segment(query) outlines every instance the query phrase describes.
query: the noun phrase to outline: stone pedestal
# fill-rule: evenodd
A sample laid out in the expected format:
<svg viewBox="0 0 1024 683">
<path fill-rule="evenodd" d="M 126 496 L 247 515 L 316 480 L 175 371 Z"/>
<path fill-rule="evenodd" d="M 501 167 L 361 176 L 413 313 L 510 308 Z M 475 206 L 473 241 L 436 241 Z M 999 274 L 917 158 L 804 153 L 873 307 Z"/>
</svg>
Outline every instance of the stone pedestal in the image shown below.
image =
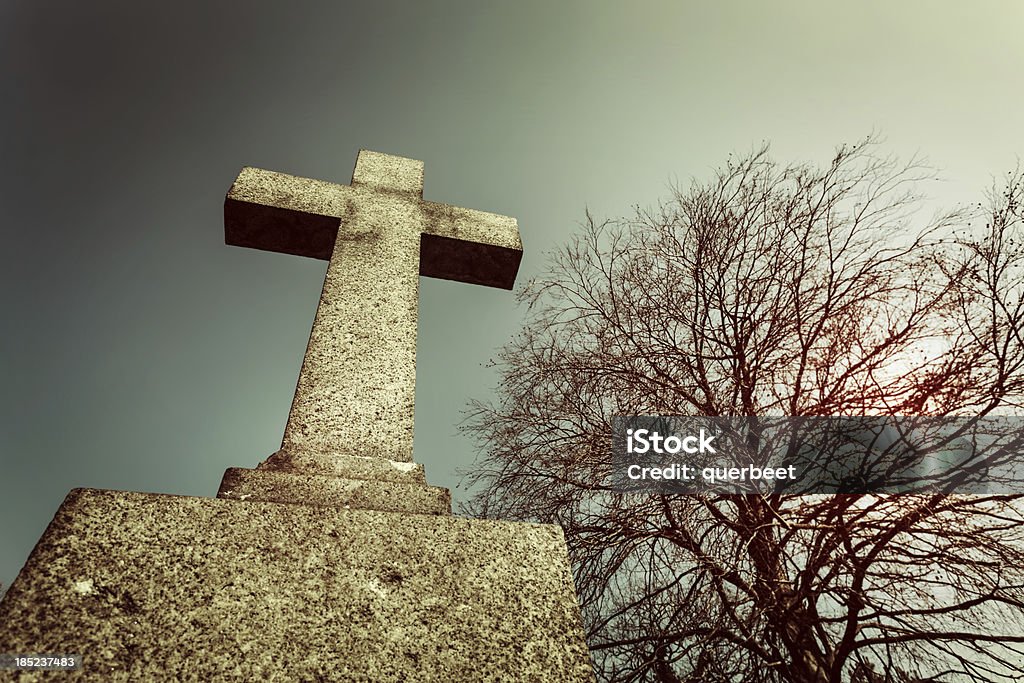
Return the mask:
<svg viewBox="0 0 1024 683">
<path fill-rule="evenodd" d="M 199 498 L 77 488 L 69 494 L 0 606 L 0 653 L 76 653 L 84 657 L 79 671 L 19 673 L 21 680 L 157 681 L 161 680 L 320 681 L 593 681 L 561 531 L 553 526 L 464 519 L 450 516 L 311 505 Z M 247 479 L 242 470 L 226 475 L 225 482 Z"/>
</svg>

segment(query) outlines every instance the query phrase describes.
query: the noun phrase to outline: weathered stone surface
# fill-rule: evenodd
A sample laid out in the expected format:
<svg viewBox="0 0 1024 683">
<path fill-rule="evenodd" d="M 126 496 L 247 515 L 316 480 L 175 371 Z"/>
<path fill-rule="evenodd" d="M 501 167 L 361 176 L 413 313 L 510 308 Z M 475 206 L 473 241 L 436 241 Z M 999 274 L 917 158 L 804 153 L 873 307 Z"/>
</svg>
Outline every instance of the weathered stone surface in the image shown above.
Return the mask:
<svg viewBox="0 0 1024 683">
<path fill-rule="evenodd" d="M 364 150 L 358 156 L 351 185 L 341 185 L 252 168 L 243 168 L 224 201 L 226 243 L 330 259 L 319 304 L 282 443 L 284 452 L 327 460 L 340 455 L 377 457 L 407 462 L 412 460 L 418 296 L 418 279 L 420 274 L 506 288 L 512 288 L 522 252 L 516 219 L 422 200 L 423 162 Z"/>
<path fill-rule="evenodd" d="M 418 484 L 343 478 L 297 473 L 276 472 L 271 470 L 229 468 L 223 477 L 217 497 L 236 500 L 302 504 L 436 515 L 451 515 L 451 498 L 448 489 Z"/>
<path fill-rule="evenodd" d="M 161 681 L 592 681 L 560 529 L 556 527 L 420 515 L 81 489 L 71 492 L 0 606 L 0 652 L 77 652 L 85 661 L 79 672 L 22 674 L 20 680 Z"/>
<path fill-rule="evenodd" d="M 400 462 L 379 458 L 334 454 L 329 459 L 310 454 L 294 454 L 278 451 L 256 467 L 260 469 L 266 469 L 275 471 L 300 472 L 353 479 L 363 479 L 426 484 L 425 473 L 422 464 L 414 462 Z"/>
</svg>

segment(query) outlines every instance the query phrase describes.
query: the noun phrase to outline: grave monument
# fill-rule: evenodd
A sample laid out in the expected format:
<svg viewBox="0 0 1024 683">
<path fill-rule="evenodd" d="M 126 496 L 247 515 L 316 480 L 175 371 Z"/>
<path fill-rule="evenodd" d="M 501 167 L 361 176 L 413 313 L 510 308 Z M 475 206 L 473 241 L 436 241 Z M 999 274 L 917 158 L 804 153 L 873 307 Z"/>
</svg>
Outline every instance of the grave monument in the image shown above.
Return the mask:
<svg viewBox="0 0 1024 683">
<path fill-rule="evenodd" d="M 422 467 L 412 458 L 419 275 L 511 289 L 522 257 L 518 227 L 512 218 L 422 200 L 423 162 L 362 150 L 349 186 L 251 168 L 243 168 L 224 201 L 226 243 L 330 261 L 280 450 L 253 469 L 228 469 L 215 499 L 91 489 L 70 492 L 0 605 L 0 654 L 80 654 L 81 666 L 65 673 L 15 670 L 18 680 L 41 680 L 55 675 L 69 680 L 496 681 L 593 681 L 561 529 L 553 526 L 452 517 L 449 491 L 427 485 Z"/>
</svg>

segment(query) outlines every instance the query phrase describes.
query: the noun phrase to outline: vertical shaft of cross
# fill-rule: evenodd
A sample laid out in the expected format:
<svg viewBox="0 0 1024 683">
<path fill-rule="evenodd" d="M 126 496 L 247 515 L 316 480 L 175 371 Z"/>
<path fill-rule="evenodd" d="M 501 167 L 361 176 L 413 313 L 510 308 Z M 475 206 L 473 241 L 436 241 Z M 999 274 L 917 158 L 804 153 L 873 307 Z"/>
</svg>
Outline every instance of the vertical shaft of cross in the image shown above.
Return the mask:
<svg viewBox="0 0 1024 683">
<path fill-rule="evenodd" d="M 325 457 L 340 453 L 411 462 L 413 441 L 421 218 L 414 202 L 422 195 L 422 164 L 416 161 L 363 153 L 357 162 L 352 185 L 355 195 L 346 202 L 346 215 L 341 219 L 282 443 L 283 452 Z M 361 201 L 361 193 L 373 193 L 373 201 Z"/>
<path fill-rule="evenodd" d="M 404 216 L 399 205 L 384 219 L 358 211 L 339 230 L 286 426 L 282 448 L 286 452 L 329 456 L 338 452 L 403 461 L 412 461 L 417 323 L 419 236 L 413 216 Z"/>
</svg>

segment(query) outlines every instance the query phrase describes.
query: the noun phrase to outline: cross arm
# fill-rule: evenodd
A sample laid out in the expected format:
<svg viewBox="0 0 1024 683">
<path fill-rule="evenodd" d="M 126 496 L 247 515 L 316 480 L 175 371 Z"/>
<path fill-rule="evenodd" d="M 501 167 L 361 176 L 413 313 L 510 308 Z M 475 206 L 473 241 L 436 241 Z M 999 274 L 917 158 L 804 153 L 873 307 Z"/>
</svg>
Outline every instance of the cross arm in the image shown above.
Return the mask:
<svg viewBox="0 0 1024 683">
<path fill-rule="evenodd" d="M 421 240 L 420 275 L 508 289 L 513 288 L 522 256 L 522 246 L 516 218 L 432 202 L 423 202 L 424 226 Z"/>
<path fill-rule="evenodd" d="M 345 215 L 347 198 L 350 191 L 348 186 L 245 166 L 241 171 L 227 194 L 224 207 L 225 241 L 228 245 L 247 247 L 327 260 L 330 259 L 341 218 Z"/>
</svg>

